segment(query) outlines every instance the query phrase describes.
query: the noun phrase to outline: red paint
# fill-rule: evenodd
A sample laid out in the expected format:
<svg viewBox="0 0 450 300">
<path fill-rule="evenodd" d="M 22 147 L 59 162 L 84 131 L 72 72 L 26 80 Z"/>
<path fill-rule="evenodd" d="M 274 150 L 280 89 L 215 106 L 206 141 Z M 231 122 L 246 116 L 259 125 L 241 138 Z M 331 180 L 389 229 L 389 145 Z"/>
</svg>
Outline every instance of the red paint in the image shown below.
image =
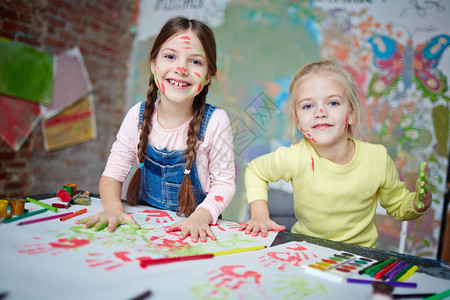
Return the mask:
<svg viewBox="0 0 450 300">
<path fill-rule="evenodd" d="M 198 77 L 201 78 L 201 74 L 200 74 L 197 72 L 193 73 Z"/>
<path fill-rule="evenodd" d="M 186 40 L 190 40 L 192 39 L 188 36 L 183 36 L 179 38 Z"/>
<path fill-rule="evenodd" d="M 164 95 L 165 93 L 165 86 L 163 82 L 161 85 L 161 90 Z"/>
<path fill-rule="evenodd" d="M 245 268 L 245 266 L 239 265 L 231 265 L 227 266 L 222 266 L 219 270 L 220 274 L 216 276 L 210 278 L 209 281 L 213 281 L 217 279 L 220 280 L 216 285 L 216 287 L 220 287 L 229 288 L 235 291 L 239 289 L 242 285 L 254 283 L 255 284 L 260 285 L 260 279 L 262 275 L 255 271 L 245 271 L 240 273 L 235 269 L 241 268 Z"/>
<path fill-rule="evenodd" d="M 345 125 L 344 131 L 346 131 L 348 127 L 348 119 L 346 114 Z"/>
<path fill-rule="evenodd" d="M 216 223 L 217 224 L 211 224 L 210 227 L 216 226 L 220 229 L 218 230 L 225 231 L 227 230 L 225 229 Z"/>
<path fill-rule="evenodd" d="M 182 47 L 182 49 L 187 49 L 188 50 L 192 48 L 190 47 Z"/>
<path fill-rule="evenodd" d="M 322 107 L 319 111 L 320 114 L 323 114 L 323 110 Z"/>
<path fill-rule="evenodd" d="M 74 238 L 69 240 L 65 238 L 57 239 L 58 243 L 49 243 L 50 246 L 54 248 L 58 248 L 71 249 L 78 248 L 86 245 L 90 243 L 90 241 L 85 239 L 78 239 Z"/>
<path fill-rule="evenodd" d="M 284 270 L 288 265 L 292 264 L 297 267 L 300 266 L 300 262 L 303 260 L 299 254 L 298 252 L 292 253 L 291 253 L 287 251 L 285 252 L 267 252 L 266 257 L 262 256 L 260 260 L 261 262 L 270 261 L 264 266 L 270 266 L 273 264 L 277 263 L 281 263 L 281 266 L 277 268 L 280 270 Z"/>
<path fill-rule="evenodd" d="M 201 91 L 203 86 L 201 82 L 198 87 L 198 92 L 200 92 Z"/>
<path fill-rule="evenodd" d="M 337 262 L 333 260 L 327 259 L 322 259 L 322 261 L 330 264 L 337 264 Z"/>
<path fill-rule="evenodd" d="M 312 163 L 311 161 L 312 170 L 314 173 L 314 161 L 312 157 L 311 158 Z"/>
<path fill-rule="evenodd" d="M 182 73 L 186 72 L 186 68 L 182 67 L 177 67 L 177 70 Z"/>
<path fill-rule="evenodd" d="M 160 242 L 156 242 L 154 241 L 161 239 L 158 237 L 153 237 L 149 239 L 149 240 L 153 246 L 161 247 L 166 248 L 173 252 L 174 249 L 182 249 L 180 248 L 190 249 L 191 245 L 183 240 L 179 239 L 174 240 L 170 240 L 165 238 L 162 238 Z"/>
<path fill-rule="evenodd" d="M 218 195 L 217 194 L 214 198 L 214 200 L 218 202 L 222 202 L 223 203 L 224 198 L 222 196 Z"/>
<path fill-rule="evenodd" d="M 288 249 L 298 251 L 303 251 L 308 249 L 302 246 L 303 245 L 296 244 L 297 247 L 296 248 L 286 247 L 286 249 Z"/>
<path fill-rule="evenodd" d="M 171 220 L 171 221 L 175 221 L 167 212 L 156 210 L 143 210 L 145 211 L 140 211 L 140 213 L 143 213 L 147 214 L 147 217 L 145 221 L 148 221 L 152 219 L 152 218 L 156 218 L 158 222 L 159 218 L 165 219 L 167 218 Z M 166 220 L 162 222 L 166 223 L 168 221 Z"/>
<path fill-rule="evenodd" d="M 127 254 L 129 254 L 129 252 L 127 251 L 120 251 L 118 252 L 114 252 L 114 255 L 118 258 L 125 262 L 130 262 L 133 260 L 128 257 L 127 258 Z"/>
</svg>

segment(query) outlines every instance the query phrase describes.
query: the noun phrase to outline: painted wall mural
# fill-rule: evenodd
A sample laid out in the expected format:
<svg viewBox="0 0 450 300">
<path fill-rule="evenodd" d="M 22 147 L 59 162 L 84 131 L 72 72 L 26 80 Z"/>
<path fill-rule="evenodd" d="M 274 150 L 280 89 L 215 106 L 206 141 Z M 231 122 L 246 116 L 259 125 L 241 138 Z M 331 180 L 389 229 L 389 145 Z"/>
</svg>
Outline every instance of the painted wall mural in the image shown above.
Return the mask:
<svg viewBox="0 0 450 300">
<path fill-rule="evenodd" d="M 130 93 L 131 105 L 145 99 L 149 75 L 148 52 L 160 27 L 170 16 L 181 15 L 201 19 L 212 25 L 217 40 L 219 72 L 210 89 L 209 102 L 220 106 L 228 112 L 235 134 L 235 155 L 237 170 L 237 195 L 225 214 L 226 219 L 246 220 L 247 208 L 243 183 L 243 171 L 249 161 L 255 157 L 291 143 L 286 130 L 285 102 L 288 98 L 288 86 L 293 75 L 302 65 L 318 59 L 327 59 L 340 62 L 350 71 L 357 82 L 364 112 L 361 140 L 386 146 L 408 188 L 413 189 L 421 161 L 428 161 L 434 202 L 430 211 L 418 220 L 408 222 L 404 247 L 405 253 L 436 258 L 443 206 L 449 150 L 449 108 L 448 77 L 450 73 L 450 1 L 399 1 L 377 0 L 356 1 L 340 0 L 292 1 L 258 1 L 254 0 L 208 1 L 195 7 L 171 6 L 155 0 L 144 0 L 138 25 L 138 38 L 134 53 Z M 376 220 L 380 235 L 377 247 L 398 251 L 402 224 L 388 216 L 379 215 Z M 270 185 L 273 189 L 291 190 L 288 184 L 281 182 Z M 152 17 L 152 25 L 143 21 Z"/>
</svg>

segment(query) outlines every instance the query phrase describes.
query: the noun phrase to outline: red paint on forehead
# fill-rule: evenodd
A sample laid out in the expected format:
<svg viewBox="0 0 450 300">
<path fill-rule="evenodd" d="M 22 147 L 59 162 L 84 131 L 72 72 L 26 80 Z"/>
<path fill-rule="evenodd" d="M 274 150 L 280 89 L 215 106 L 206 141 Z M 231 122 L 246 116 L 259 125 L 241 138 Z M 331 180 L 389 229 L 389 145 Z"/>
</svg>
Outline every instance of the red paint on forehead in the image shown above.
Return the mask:
<svg viewBox="0 0 450 300">
<path fill-rule="evenodd" d="M 182 38 L 180 39 L 190 40 L 192 39 L 188 36 L 183 36 L 179 38 Z"/>
<path fill-rule="evenodd" d="M 189 43 L 191 42 L 187 41 L 182 42 L 185 44 L 191 44 Z"/>
<path fill-rule="evenodd" d="M 182 47 L 182 49 L 191 49 L 191 47 Z"/>
</svg>

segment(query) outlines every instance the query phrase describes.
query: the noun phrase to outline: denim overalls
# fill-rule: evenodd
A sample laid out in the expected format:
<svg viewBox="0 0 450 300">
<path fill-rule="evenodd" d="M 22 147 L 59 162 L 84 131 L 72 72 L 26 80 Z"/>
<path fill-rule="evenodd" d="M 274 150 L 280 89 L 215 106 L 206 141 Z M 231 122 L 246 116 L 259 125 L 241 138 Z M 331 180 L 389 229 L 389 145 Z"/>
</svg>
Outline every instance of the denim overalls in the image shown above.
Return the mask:
<svg viewBox="0 0 450 300">
<path fill-rule="evenodd" d="M 141 175 L 140 203 L 153 206 L 157 208 L 177 211 L 179 207 L 178 202 L 178 194 L 184 174 L 186 164 L 184 151 L 174 150 L 170 151 L 157 149 L 148 142 L 145 151 L 145 159 Z M 195 157 L 190 170 L 190 177 L 195 201 L 198 206 L 206 197 L 198 177 L 198 174 Z M 199 142 L 203 141 L 205 131 L 212 114 L 217 107 L 205 103 L 203 119 L 201 127 L 198 137 Z M 142 117 L 146 103 L 142 101 L 139 116 L 139 128 L 142 124 Z"/>
</svg>

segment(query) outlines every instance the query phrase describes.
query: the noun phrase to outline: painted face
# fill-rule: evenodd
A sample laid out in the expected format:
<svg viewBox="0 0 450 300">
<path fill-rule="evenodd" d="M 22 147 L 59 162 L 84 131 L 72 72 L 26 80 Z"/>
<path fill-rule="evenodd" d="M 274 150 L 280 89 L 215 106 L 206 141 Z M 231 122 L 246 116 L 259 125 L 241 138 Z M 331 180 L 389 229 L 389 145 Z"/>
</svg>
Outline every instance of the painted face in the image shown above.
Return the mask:
<svg viewBox="0 0 450 300">
<path fill-rule="evenodd" d="M 177 102 L 193 101 L 194 97 L 201 92 L 204 86 L 208 84 L 211 77 L 207 74 L 208 68 L 204 50 L 198 38 L 190 31 L 186 31 L 167 40 L 162 46 L 156 58 L 151 64 L 151 70 L 154 75 L 154 80 L 161 92 L 161 98 L 172 101 Z"/>
<path fill-rule="evenodd" d="M 344 90 L 336 80 L 329 76 L 318 75 L 314 75 L 300 83 L 295 92 L 297 124 L 298 129 L 301 130 L 304 136 L 313 143 L 324 145 L 328 145 L 343 141 L 347 141 L 348 135 L 347 126 L 353 123 L 354 117 L 354 113 L 349 102 L 345 97 Z"/>
</svg>

